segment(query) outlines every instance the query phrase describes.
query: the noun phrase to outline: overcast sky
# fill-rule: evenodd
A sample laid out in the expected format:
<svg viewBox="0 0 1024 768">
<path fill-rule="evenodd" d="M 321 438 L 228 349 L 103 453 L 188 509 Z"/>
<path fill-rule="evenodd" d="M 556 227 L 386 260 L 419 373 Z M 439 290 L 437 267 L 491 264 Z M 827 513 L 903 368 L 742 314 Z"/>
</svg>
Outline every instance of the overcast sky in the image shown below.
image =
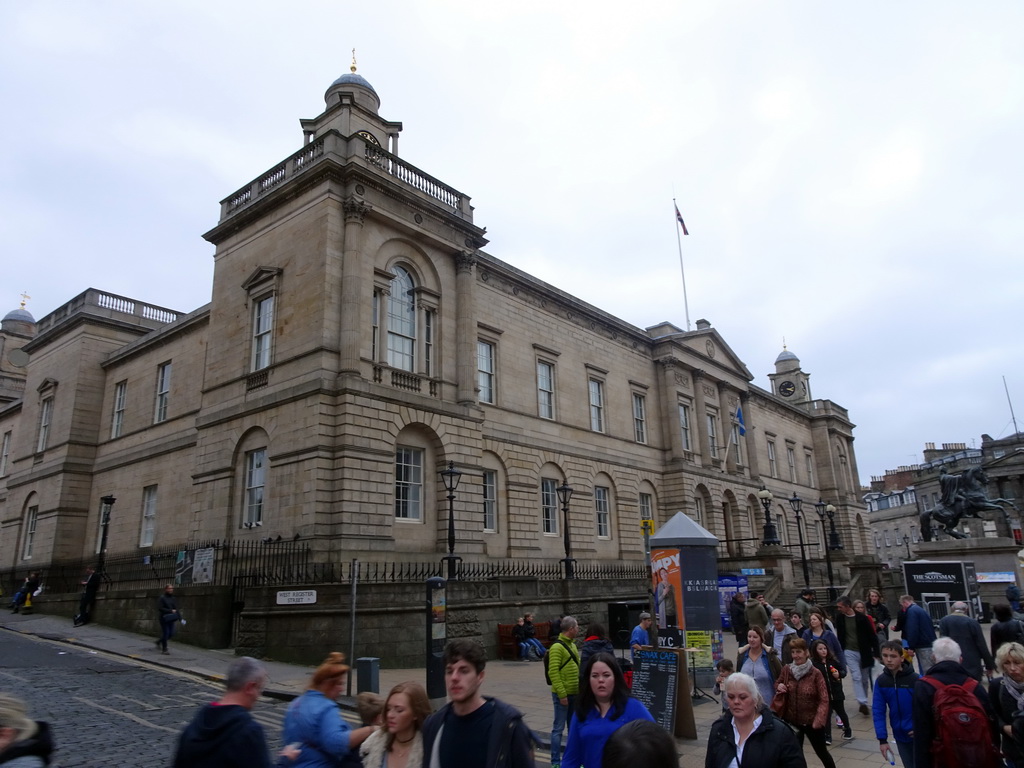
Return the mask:
<svg viewBox="0 0 1024 768">
<path fill-rule="evenodd" d="M 686 323 L 672 201 L 675 195 L 691 234 L 683 240 L 691 323 L 708 318 L 765 388 L 784 340 L 811 374 L 812 394 L 850 408 L 861 479 L 920 460 L 924 442 L 967 442 L 1014 433 L 1002 376 L 1024 421 L 1024 268 L 1024 147 L 1024 5 L 1018 2 L 793 2 L 497 3 L 445 0 L 394 3 L 74 2 L 0 3 L 0 193 L 1 313 L 16 307 L 24 290 L 37 320 L 90 286 L 186 312 L 210 301 L 213 247 L 200 237 L 219 217 L 219 201 L 302 146 L 298 120 L 320 114 L 326 87 L 347 70 L 355 46 L 360 70 L 380 95 L 382 117 L 405 123 L 398 149 L 406 160 L 474 198 L 476 224 L 488 228 L 489 253 L 637 326 Z"/>
</svg>

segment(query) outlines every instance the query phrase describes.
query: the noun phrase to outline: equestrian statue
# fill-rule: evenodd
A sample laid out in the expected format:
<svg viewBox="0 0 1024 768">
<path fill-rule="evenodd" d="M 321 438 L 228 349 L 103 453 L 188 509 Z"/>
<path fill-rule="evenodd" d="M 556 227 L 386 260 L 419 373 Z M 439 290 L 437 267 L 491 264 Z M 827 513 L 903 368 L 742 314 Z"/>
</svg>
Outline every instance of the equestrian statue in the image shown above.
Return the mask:
<svg viewBox="0 0 1024 768">
<path fill-rule="evenodd" d="M 964 517 L 980 518 L 983 511 L 1004 511 L 1007 506 L 1019 511 L 1012 500 L 1002 498 L 988 499 L 985 490 L 989 480 L 982 467 L 973 467 L 960 474 L 948 474 L 943 467 L 939 480 L 942 495 L 937 506 L 934 510 L 922 512 L 920 516 L 921 531 L 925 541 L 931 541 L 939 531 L 958 539 L 968 538 L 966 534 L 957 531 L 956 527 Z M 932 517 L 942 528 L 932 528 Z"/>
</svg>

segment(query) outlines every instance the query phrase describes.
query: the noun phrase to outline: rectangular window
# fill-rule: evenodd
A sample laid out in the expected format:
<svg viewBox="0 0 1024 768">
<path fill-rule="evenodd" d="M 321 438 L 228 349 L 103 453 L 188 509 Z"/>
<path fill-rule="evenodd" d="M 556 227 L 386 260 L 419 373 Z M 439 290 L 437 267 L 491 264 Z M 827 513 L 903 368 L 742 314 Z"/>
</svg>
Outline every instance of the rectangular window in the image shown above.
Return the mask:
<svg viewBox="0 0 1024 768">
<path fill-rule="evenodd" d="M 158 366 L 158 371 L 156 391 L 156 399 L 154 415 L 154 423 L 161 423 L 167 419 L 167 413 L 170 385 L 172 365 L 170 361 Z"/>
<path fill-rule="evenodd" d="M 8 475 L 8 461 L 12 436 L 12 432 L 9 431 L 4 433 L 2 441 L 2 450 L 0 450 L 0 477 Z"/>
<path fill-rule="evenodd" d="M 694 510 L 694 521 L 702 526 L 703 522 L 704 510 L 703 499 L 695 496 L 694 501 L 695 512 Z"/>
<path fill-rule="evenodd" d="M 28 508 L 25 523 L 25 533 L 23 547 L 23 559 L 31 559 L 33 551 L 34 538 L 36 534 L 38 515 L 38 506 L 33 506 Z"/>
<path fill-rule="evenodd" d="M 911 526 L 911 535 L 912 543 L 916 544 L 920 541 L 917 526 Z"/>
<path fill-rule="evenodd" d="M 123 424 L 126 402 L 126 392 L 127 382 L 123 381 L 115 384 L 113 415 L 111 429 L 111 439 L 116 438 L 121 436 L 123 429 Z"/>
<path fill-rule="evenodd" d="M 706 414 L 709 448 L 711 458 L 718 458 L 717 427 L 717 414 L 710 412 Z"/>
<path fill-rule="evenodd" d="M 795 454 L 795 449 L 787 445 L 787 461 L 789 470 L 790 482 L 797 483 L 797 474 Z"/>
<path fill-rule="evenodd" d="M 778 477 L 775 443 L 773 440 L 769 439 L 767 443 L 768 458 L 770 475 L 773 479 Z"/>
<path fill-rule="evenodd" d="M 480 402 L 492 404 L 495 402 L 495 346 L 488 342 L 477 340 L 477 379 Z"/>
<path fill-rule="evenodd" d="M 639 501 L 640 515 L 641 519 L 654 520 L 653 507 L 653 499 L 651 494 L 643 493 L 639 493 Z"/>
<path fill-rule="evenodd" d="M 544 534 L 558 534 L 558 518 L 557 495 L 556 489 L 557 483 L 554 479 L 546 478 L 542 478 L 541 484 L 542 530 Z"/>
<path fill-rule="evenodd" d="M 434 321 L 435 313 L 431 310 L 425 310 L 423 318 L 424 324 L 423 328 L 424 344 L 424 375 L 429 377 L 433 376 L 434 340 Z"/>
<path fill-rule="evenodd" d="M 740 438 L 739 425 L 737 424 L 732 424 L 730 439 L 732 447 L 732 453 L 736 465 L 742 465 L 743 463 Z"/>
<path fill-rule="evenodd" d="M 157 485 L 145 486 L 143 490 L 142 509 L 142 518 L 140 538 L 140 547 L 146 547 L 153 546 L 156 517 L 157 493 Z"/>
<path fill-rule="evenodd" d="M 597 532 L 598 538 L 609 538 L 610 534 L 610 512 L 609 489 L 604 487 L 595 486 L 594 491 Z"/>
<path fill-rule="evenodd" d="M 807 485 L 812 488 L 815 487 L 813 465 L 813 457 L 811 453 L 805 453 L 805 462 L 807 481 Z"/>
<path fill-rule="evenodd" d="M 547 419 L 554 419 L 554 366 L 550 363 L 538 361 L 537 366 L 538 410 L 539 417 Z"/>
<path fill-rule="evenodd" d="M 399 446 L 396 452 L 395 513 L 395 519 L 417 521 L 422 520 L 423 478 L 423 450 Z"/>
<path fill-rule="evenodd" d="M 374 290 L 372 297 L 372 317 L 371 340 L 371 358 L 375 364 L 378 360 L 379 351 L 380 317 L 380 297 L 381 295 L 379 290 Z"/>
<path fill-rule="evenodd" d="M 271 351 L 273 330 L 274 296 L 270 295 L 254 302 L 253 321 L 252 371 L 260 370 L 269 366 L 271 362 Z"/>
<path fill-rule="evenodd" d="M 243 524 L 250 526 L 262 524 L 266 473 L 266 448 L 251 451 L 246 454 L 245 505 Z"/>
<path fill-rule="evenodd" d="M 887 547 L 891 546 L 890 533 L 888 529 L 884 529 L 884 538 L 885 546 Z"/>
<path fill-rule="evenodd" d="M 483 523 L 484 531 L 489 532 L 497 532 L 497 473 L 492 470 L 484 470 L 482 474 L 483 504 L 484 521 Z"/>
<path fill-rule="evenodd" d="M 679 419 L 682 438 L 682 447 L 684 451 L 692 451 L 692 443 L 691 438 L 689 405 L 683 404 L 679 404 Z"/>
<path fill-rule="evenodd" d="M 647 444 L 646 405 L 646 400 L 644 395 L 636 393 L 632 394 L 635 441 L 642 444 Z"/>
<path fill-rule="evenodd" d="M 52 416 L 53 402 L 53 397 L 48 397 L 42 400 L 41 407 L 39 429 L 36 452 L 41 452 L 45 450 L 47 446 Z"/>
<path fill-rule="evenodd" d="M 601 380 L 590 378 L 588 387 L 589 391 L 590 419 L 591 429 L 596 432 L 604 432 L 604 421 L 603 417 L 604 403 L 604 384 Z"/>
</svg>

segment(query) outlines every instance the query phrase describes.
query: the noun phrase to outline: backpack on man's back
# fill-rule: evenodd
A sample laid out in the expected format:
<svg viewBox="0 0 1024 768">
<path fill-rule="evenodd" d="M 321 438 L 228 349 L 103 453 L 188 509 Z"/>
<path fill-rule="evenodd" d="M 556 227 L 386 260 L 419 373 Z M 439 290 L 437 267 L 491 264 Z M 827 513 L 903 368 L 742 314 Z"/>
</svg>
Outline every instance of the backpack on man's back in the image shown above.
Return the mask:
<svg viewBox="0 0 1024 768">
<path fill-rule="evenodd" d="M 988 716 L 974 692 L 978 682 L 969 677 L 961 684 L 944 684 L 932 677 L 925 675 L 919 679 L 936 689 L 932 704 L 935 726 L 935 735 L 931 747 L 934 768 L 999 768 L 1003 765 L 999 753 L 994 744 Z"/>
<path fill-rule="evenodd" d="M 560 672 L 570 661 L 575 660 L 579 665 L 579 661 L 570 645 L 559 639 L 558 639 L 554 642 L 564 646 L 567 652 L 565 657 L 559 666 L 557 671 Z M 550 675 L 549 665 L 550 661 L 550 648 L 545 651 L 541 659 L 544 670 L 545 681 L 548 686 L 552 686 L 553 682 Z"/>
</svg>

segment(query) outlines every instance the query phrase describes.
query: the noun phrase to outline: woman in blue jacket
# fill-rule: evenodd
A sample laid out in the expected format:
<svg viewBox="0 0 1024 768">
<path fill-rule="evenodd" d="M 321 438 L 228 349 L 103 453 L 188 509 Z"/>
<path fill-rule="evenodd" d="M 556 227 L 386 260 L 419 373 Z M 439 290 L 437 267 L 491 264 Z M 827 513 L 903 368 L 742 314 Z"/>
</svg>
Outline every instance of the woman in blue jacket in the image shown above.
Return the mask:
<svg viewBox="0 0 1024 768">
<path fill-rule="evenodd" d="M 343 719 L 335 701 L 344 689 L 349 668 L 344 662 L 344 654 L 334 651 L 315 671 L 308 690 L 289 705 L 284 721 L 283 742 L 293 748 L 287 751 L 290 758 L 298 748 L 298 754 L 290 765 L 296 768 L 337 768 L 345 757 L 358 753 L 359 745 L 378 728 L 370 725 L 353 730 Z"/>
<path fill-rule="evenodd" d="M 584 669 L 583 681 L 576 702 L 576 711 L 570 722 L 568 739 L 561 763 L 562 768 L 600 768 L 605 744 L 613 732 L 626 723 L 636 720 L 654 720 L 642 703 L 630 696 L 629 690 L 615 657 L 607 653 L 599 652 L 590 657 Z"/>
</svg>

